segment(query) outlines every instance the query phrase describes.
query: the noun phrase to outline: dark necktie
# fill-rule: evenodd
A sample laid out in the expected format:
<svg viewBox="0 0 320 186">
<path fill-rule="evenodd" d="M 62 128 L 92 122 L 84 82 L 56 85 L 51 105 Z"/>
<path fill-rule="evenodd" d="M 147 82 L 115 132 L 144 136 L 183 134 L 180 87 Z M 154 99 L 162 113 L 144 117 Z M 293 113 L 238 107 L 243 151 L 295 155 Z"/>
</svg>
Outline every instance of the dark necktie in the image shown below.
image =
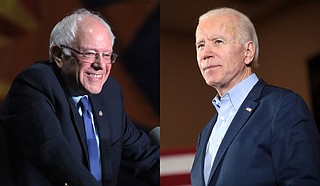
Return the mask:
<svg viewBox="0 0 320 186">
<path fill-rule="evenodd" d="M 82 110 L 82 117 L 84 122 L 86 134 L 87 145 L 89 154 L 89 158 L 90 170 L 93 176 L 100 182 L 101 180 L 101 171 L 99 157 L 99 153 L 98 146 L 93 126 L 91 115 L 89 109 L 89 104 L 88 100 L 86 96 L 85 96 L 80 99 L 79 103 Z"/>
</svg>

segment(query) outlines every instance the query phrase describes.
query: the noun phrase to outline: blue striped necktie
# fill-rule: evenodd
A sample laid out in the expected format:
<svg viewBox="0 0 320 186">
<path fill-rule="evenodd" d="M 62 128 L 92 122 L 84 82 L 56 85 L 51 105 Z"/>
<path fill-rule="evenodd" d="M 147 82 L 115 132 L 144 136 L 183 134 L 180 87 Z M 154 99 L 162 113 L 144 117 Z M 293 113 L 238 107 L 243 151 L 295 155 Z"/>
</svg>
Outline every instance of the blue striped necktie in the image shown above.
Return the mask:
<svg viewBox="0 0 320 186">
<path fill-rule="evenodd" d="M 100 182 L 101 180 L 101 171 L 99 157 L 99 153 L 97 141 L 94 130 L 90 111 L 89 110 L 89 104 L 88 100 L 86 96 L 85 96 L 80 99 L 79 103 L 82 110 L 82 116 L 84 123 L 86 135 L 87 144 L 89 155 L 89 157 L 90 171 L 95 178 Z"/>
</svg>

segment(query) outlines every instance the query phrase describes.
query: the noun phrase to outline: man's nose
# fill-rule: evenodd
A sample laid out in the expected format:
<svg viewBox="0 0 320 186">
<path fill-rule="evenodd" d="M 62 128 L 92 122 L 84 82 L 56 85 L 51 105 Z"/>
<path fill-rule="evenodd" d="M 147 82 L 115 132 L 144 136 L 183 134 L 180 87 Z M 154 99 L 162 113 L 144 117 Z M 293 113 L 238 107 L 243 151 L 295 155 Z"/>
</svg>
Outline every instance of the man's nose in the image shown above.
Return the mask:
<svg viewBox="0 0 320 186">
<path fill-rule="evenodd" d="M 203 49 L 202 59 L 206 59 L 214 56 L 215 51 L 213 46 L 209 44 L 206 44 Z"/>
<path fill-rule="evenodd" d="M 95 69 L 103 69 L 106 64 L 103 60 L 101 55 L 96 55 L 95 60 L 92 65 Z"/>
</svg>

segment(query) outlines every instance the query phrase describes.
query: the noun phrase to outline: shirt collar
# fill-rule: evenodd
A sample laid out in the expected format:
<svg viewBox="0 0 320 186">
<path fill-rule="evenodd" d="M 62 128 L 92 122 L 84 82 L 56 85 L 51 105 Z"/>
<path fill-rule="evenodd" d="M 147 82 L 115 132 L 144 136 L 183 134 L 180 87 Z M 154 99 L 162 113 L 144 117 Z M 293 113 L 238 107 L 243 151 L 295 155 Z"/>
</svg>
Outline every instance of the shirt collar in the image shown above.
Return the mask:
<svg viewBox="0 0 320 186">
<path fill-rule="evenodd" d="M 80 96 L 72 96 L 72 100 L 73 100 L 75 105 L 77 106 L 77 105 L 81 98 L 85 96 L 85 97 L 89 98 L 88 97 L 87 95 L 82 95 Z"/>
<path fill-rule="evenodd" d="M 216 95 L 214 99 L 213 98 L 212 103 L 218 112 L 219 112 L 220 109 L 221 99 L 230 99 L 232 106 L 235 110 L 238 110 L 241 105 L 253 87 L 258 81 L 259 80 L 255 73 L 253 73 L 245 79 L 236 85 L 220 98 L 219 95 Z"/>
</svg>

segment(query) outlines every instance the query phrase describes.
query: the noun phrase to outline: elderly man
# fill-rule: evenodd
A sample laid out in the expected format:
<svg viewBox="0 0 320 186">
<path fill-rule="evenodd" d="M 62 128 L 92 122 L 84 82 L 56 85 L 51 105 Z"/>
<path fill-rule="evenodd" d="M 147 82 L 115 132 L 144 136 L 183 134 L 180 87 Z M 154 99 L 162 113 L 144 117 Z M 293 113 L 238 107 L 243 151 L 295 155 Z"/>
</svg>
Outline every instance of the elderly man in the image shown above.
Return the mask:
<svg viewBox="0 0 320 186">
<path fill-rule="evenodd" d="M 233 9 L 227 8 L 222 8 L 209 11 L 200 17 L 196 32 L 196 48 L 198 65 L 203 77 L 207 84 L 215 89 L 218 93 L 212 102 L 218 112 L 202 131 L 199 138 L 197 150 L 191 173 L 192 186 L 251 186 L 304 185 L 313 186 L 320 185 L 320 141 L 316 126 L 311 113 L 302 98 L 292 91 L 268 85 L 253 72 L 253 68 L 257 66 L 258 54 L 258 39 L 253 25 L 247 16 Z"/>
<path fill-rule="evenodd" d="M 81 9 L 66 17 L 55 26 L 51 33 L 50 40 L 50 61 L 36 63 L 19 74 L 14 81 L 5 101 L 1 115 L 1 132 L 6 134 L 7 138 L 8 152 L 10 156 L 10 169 L 14 185 L 32 186 L 59 185 L 90 186 L 101 185 L 108 186 L 117 185 L 118 176 L 120 165 L 133 175 L 145 180 L 152 185 L 159 185 L 159 146 L 151 144 L 148 136 L 143 132 L 137 129 L 127 116 L 123 106 L 123 96 L 118 83 L 109 76 L 112 66 L 118 56 L 113 52 L 114 36 L 109 25 L 100 17 L 84 9 Z"/>
</svg>

